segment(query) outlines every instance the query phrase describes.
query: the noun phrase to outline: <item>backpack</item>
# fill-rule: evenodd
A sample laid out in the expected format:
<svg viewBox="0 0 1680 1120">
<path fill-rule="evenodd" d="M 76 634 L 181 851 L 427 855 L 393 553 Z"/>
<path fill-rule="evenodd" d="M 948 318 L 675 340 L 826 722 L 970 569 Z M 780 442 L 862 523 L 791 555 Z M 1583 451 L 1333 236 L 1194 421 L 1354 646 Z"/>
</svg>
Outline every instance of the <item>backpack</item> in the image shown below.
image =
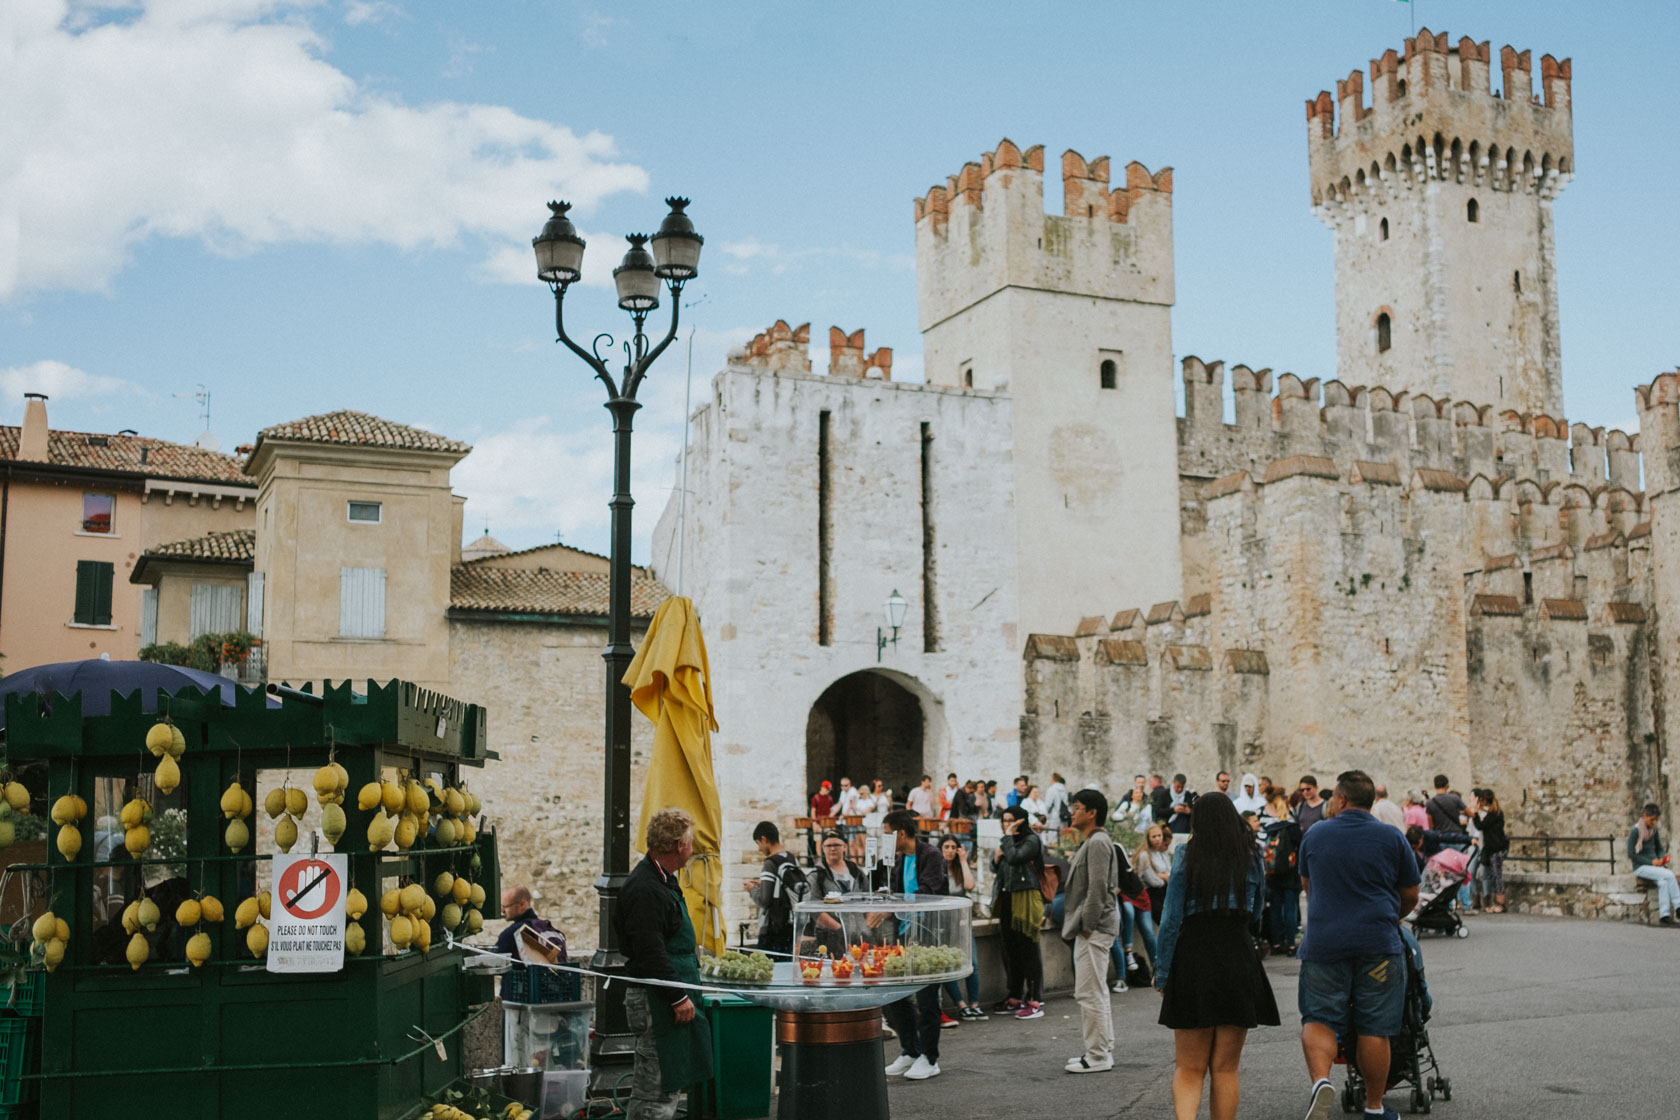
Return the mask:
<svg viewBox="0 0 1680 1120">
<path fill-rule="evenodd" d="M 1046 863 L 1041 866 L 1039 876 L 1039 888 L 1045 903 L 1052 903 L 1059 892 L 1060 882 L 1060 873 L 1058 868 L 1052 864 Z"/>
<path fill-rule="evenodd" d="M 1265 872 L 1269 876 L 1282 873 L 1286 874 L 1295 870 L 1298 856 L 1300 827 L 1295 821 L 1288 820 L 1267 827 L 1264 851 Z"/>
<path fill-rule="evenodd" d="M 766 929 L 771 933 L 791 932 L 793 904 L 804 898 L 808 891 L 808 884 L 793 856 L 785 852 L 779 852 L 768 861 L 771 865 L 774 879 L 767 907 L 768 917 Z"/>
</svg>

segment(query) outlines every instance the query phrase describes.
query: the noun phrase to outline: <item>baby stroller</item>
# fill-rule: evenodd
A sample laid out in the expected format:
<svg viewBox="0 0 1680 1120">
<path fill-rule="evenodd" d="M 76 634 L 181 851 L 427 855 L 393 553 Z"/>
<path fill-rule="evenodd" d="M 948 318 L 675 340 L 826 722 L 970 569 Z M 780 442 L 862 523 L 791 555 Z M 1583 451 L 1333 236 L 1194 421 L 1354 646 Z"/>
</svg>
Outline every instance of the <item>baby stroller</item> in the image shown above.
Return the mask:
<svg viewBox="0 0 1680 1120">
<path fill-rule="evenodd" d="M 1428 1114 L 1437 1095 L 1443 1102 L 1452 1100 L 1451 1081 L 1441 1074 L 1429 1041 L 1427 1026 L 1433 1005 L 1425 980 L 1421 949 L 1416 938 L 1402 927 L 1401 934 L 1405 946 L 1406 976 L 1405 1000 L 1401 1033 L 1390 1039 L 1391 1058 L 1386 1091 L 1410 1087 L 1409 1111 Z M 1361 1113 L 1365 1100 L 1365 1084 L 1355 1061 L 1349 1060 L 1341 1102 L 1344 1113 Z"/>
<path fill-rule="evenodd" d="M 1480 847 L 1465 851 L 1445 847 L 1426 863 L 1418 905 L 1409 917 L 1413 932 L 1420 935 L 1426 932 L 1462 938 L 1469 936 L 1469 928 L 1452 905 L 1461 887 L 1473 878 L 1480 859 Z"/>
</svg>

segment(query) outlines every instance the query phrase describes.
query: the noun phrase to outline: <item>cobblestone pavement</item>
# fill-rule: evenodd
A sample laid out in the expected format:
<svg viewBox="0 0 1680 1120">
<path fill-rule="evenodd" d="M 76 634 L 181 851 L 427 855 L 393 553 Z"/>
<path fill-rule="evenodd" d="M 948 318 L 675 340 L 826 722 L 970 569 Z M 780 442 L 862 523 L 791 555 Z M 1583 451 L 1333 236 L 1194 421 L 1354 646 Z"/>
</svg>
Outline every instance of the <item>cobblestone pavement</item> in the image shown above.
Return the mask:
<svg viewBox="0 0 1680 1120">
<path fill-rule="evenodd" d="M 1623 1116 L 1645 1120 L 1680 1115 L 1680 931 L 1631 924 L 1509 915 L 1471 917 L 1467 939 L 1424 939 L 1425 968 L 1436 1007 L 1429 1031 L 1442 1072 L 1452 1080 L 1453 1101 L 1435 1101 L 1433 1117 L 1484 1120 L 1593 1120 Z M 1062 1072 L 1063 1062 L 1081 1052 L 1078 1007 L 1066 993 L 1049 999 L 1044 1019 L 1020 1022 L 1000 1017 L 942 1032 L 941 1076 L 924 1082 L 889 1082 L 893 1120 L 1024 1117 L 1028 1118 L 1171 1117 L 1172 1033 L 1157 1024 L 1158 998 L 1150 990 L 1115 995 L 1116 1067 L 1110 1073 L 1076 1076 Z M 1295 960 L 1267 961 L 1284 1025 L 1251 1032 L 1243 1059 L 1241 1118 L 1296 1120 L 1305 1112 L 1306 1075 L 1298 1043 Z M 1407 1114 L 1406 1094 L 1394 1092 L 1385 1103 Z M 1344 1070 L 1337 1066 L 1333 1076 L 1339 1091 Z M 896 1043 L 887 1039 L 888 1058 L 896 1056 Z"/>
</svg>

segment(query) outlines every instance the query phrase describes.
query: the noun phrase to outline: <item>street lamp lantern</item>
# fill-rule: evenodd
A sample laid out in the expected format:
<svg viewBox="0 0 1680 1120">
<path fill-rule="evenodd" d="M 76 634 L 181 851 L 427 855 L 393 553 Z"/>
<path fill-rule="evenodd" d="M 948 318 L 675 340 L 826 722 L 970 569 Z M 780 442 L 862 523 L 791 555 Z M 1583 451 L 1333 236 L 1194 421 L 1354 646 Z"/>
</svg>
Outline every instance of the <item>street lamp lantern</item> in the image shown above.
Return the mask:
<svg viewBox="0 0 1680 1120">
<path fill-rule="evenodd" d="M 566 331 L 563 314 L 567 288 L 579 279 L 585 243 L 567 216 L 567 202 L 549 202 L 551 215 L 533 244 L 540 279 L 551 287 L 555 299 L 555 336 L 605 385 L 614 433 L 613 493 L 611 499 L 608 641 L 605 650 L 605 753 L 602 873 L 595 885 L 600 900 L 597 948 L 590 963 L 596 973 L 622 972 L 626 960 L 612 919 L 620 889 L 629 871 L 632 699 L 623 678 L 634 656 L 631 640 L 631 440 L 638 390 L 650 367 L 676 337 L 683 284 L 697 275 L 701 238 L 684 212 L 689 200 L 672 198 L 670 211 L 652 241 L 644 234 L 630 234 L 628 251 L 613 273 L 619 307 L 631 314 L 633 330 L 629 339 L 617 344 L 610 333 L 599 333 L 585 350 Z M 626 1063 L 635 1047 L 623 1001 L 624 984 L 600 986 L 591 1049 L 591 1068 Z M 652 345 L 643 330 L 648 314 L 659 307 L 662 282 L 670 294 L 670 325 L 663 338 Z M 625 359 L 619 373 L 609 367 L 615 345 L 621 346 Z"/>
<path fill-rule="evenodd" d="M 887 625 L 891 631 L 890 637 L 879 627 L 877 631 L 877 659 L 879 663 L 888 644 L 896 648 L 900 629 L 903 623 L 908 604 L 895 587 L 885 604 L 885 614 Z"/>
<path fill-rule="evenodd" d="M 579 280 L 581 273 L 581 264 L 586 242 L 577 233 L 574 225 L 566 216 L 571 204 L 563 201 L 551 201 L 548 205 L 552 215 L 532 244 L 537 259 L 539 279 L 552 285 L 563 286 Z"/>
<path fill-rule="evenodd" d="M 896 633 L 903 624 L 908 604 L 896 588 L 895 588 L 887 600 L 885 606 L 886 617 L 888 626 Z"/>
<path fill-rule="evenodd" d="M 626 237 L 630 245 L 619 267 L 614 269 L 613 275 L 618 295 L 618 306 L 634 315 L 644 316 L 659 306 L 660 278 L 657 274 L 654 256 L 646 247 L 647 234 L 631 234 Z"/>
<path fill-rule="evenodd" d="M 651 247 L 656 263 L 656 272 L 659 278 L 685 280 L 696 277 L 703 239 L 695 230 L 692 222 L 684 212 L 689 200 L 680 196 L 665 199 L 671 209 L 663 221 L 659 231 L 651 239 Z"/>
</svg>

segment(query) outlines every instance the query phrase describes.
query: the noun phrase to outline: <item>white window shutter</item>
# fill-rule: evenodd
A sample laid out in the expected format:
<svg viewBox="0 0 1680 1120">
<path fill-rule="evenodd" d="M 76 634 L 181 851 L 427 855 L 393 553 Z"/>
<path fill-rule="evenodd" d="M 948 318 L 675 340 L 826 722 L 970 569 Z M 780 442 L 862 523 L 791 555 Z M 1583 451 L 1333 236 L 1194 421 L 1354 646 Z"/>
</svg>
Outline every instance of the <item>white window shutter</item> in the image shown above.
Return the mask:
<svg viewBox="0 0 1680 1120">
<path fill-rule="evenodd" d="M 245 629 L 254 636 L 261 638 L 263 631 L 264 594 L 264 573 L 252 571 L 247 577 L 246 620 Z"/>
<path fill-rule="evenodd" d="M 189 640 L 207 633 L 226 633 L 240 629 L 242 618 L 242 589 L 236 585 L 208 584 L 193 584 L 191 589 L 189 625 Z"/>
<path fill-rule="evenodd" d="M 341 580 L 340 636 L 356 638 L 383 638 L 385 634 L 385 591 L 386 573 L 383 568 L 361 568 L 341 567 Z"/>
<path fill-rule="evenodd" d="M 143 647 L 157 643 L 157 609 L 158 589 L 154 586 L 142 587 L 141 596 L 140 645 Z"/>
</svg>

